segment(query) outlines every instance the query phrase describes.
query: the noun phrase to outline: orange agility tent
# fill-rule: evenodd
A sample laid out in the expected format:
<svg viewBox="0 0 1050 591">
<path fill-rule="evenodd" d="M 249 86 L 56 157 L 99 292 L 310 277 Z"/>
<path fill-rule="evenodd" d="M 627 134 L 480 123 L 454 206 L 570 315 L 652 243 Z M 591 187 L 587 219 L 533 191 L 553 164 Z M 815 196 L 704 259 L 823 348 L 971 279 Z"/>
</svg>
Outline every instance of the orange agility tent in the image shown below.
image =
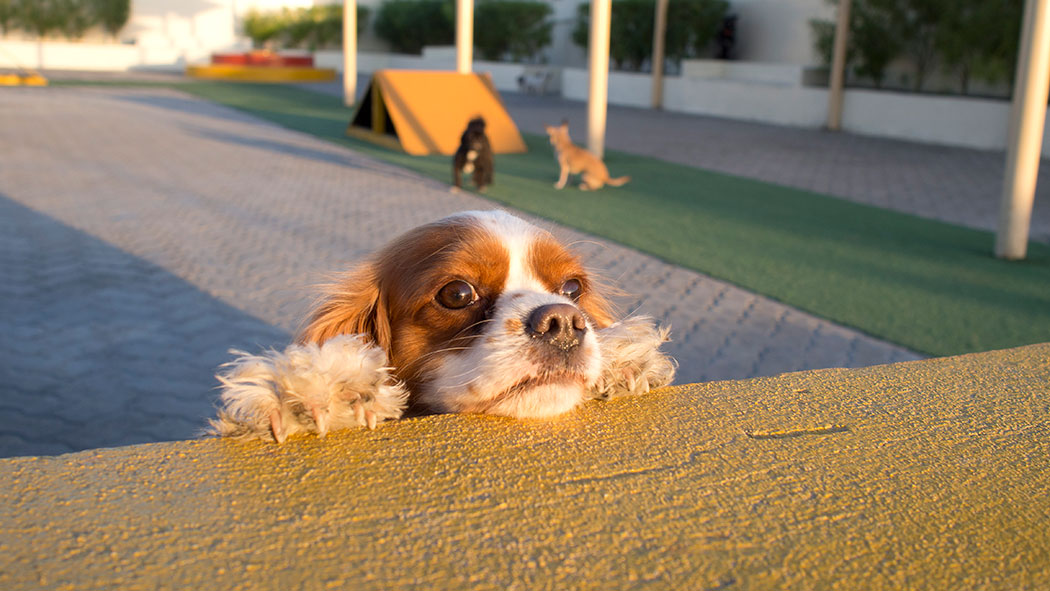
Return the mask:
<svg viewBox="0 0 1050 591">
<path fill-rule="evenodd" d="M 442 154 L 451 156 L 456 151 L 461 135 L 472 118 L 482 116 L 486 123 L 486 133 L 495 153 L 522 153 L 528 151 L 517 128 L 504 106 L 498 92 L 487 74 L 467 74 L 445 71 L 378 70 L 374 74 L 364 97 L 358 104 L 347 130 L 348 135 L 387 145 L 414 155 Z"/>
</svg>

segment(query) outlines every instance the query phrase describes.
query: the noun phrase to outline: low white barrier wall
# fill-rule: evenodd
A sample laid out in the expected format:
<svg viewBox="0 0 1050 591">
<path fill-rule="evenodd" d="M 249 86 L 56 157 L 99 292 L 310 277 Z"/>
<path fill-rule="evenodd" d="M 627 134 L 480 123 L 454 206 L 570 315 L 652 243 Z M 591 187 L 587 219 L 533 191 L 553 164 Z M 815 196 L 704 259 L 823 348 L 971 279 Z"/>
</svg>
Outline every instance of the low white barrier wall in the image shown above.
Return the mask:
<svg viewBox="0 0 1050 591">
<path fill-rule="evenodd" d="M 367 52 L 359 52 L 357 64 L 358 72 L 366 74 L 381 69 L 450 70 L 455 69 L 455 47 L 425 47 L 422 56 Z M 474 60 L 473 65 L 474 72 L 486 72 L 490 74 L 497 89 L 503 91 L 519 91 L 518 77 L 537 67 L 522 64 Z M 327 50 L 315 52 L 315 64 L 319 67 L 336 69 L 341 72 L 343 65 L 342 52 Z M 547 89 L 556 92 L 560 86 L 559 68 L 548 68 L 555 74 Z"/>
<path fill-rule="evenodd" d="M 10 69 L 29 68 L 38 70 L 123 71 L 138 69 L 151 69 L 177 71 L 184 69 L 190 63 L 208 61 L 211 52 L 204 48 L 180 48 L 168 46 L 151 46 L 108 43 L 83 43 L 52 41 L 41 43 L 30 41 L 5 41 L 0 41 L 0 69 Z"/>
<path fill-rule="evenodd" d="M 846 131 L 891 138 L 981 149 L 1005 149 L 1009 124 L 1010 103 L 1004 100 L 920 95 L 905 93 L 854 89 L 844 93 L 843 127 Z M 1050 155 L 1050 143 L 1044 130 L 1042 151 L 1045 157 Z"/>
<path fill-rule="evenodd" d="M 922 95 L 896 92 L 855 89 L 845 91 L 843 129 L 858 134 L 971 148 L 1001 150 L 1006 146 L 1010 103 L 1004 100 Z M 706 67 L 699 76 L 665 77 L 664 108 L 669 111 L 809 128 L 823 128 L 826 118 L 827 92 L 824 88 L 746 80 L 733 76 L 728 68 L 721 74 Z M 182 70 L 188 64 L 208 61 L 210 48 L 90 43 L 15 41 L 0 41 L 0 69 L 26 68 L 60 70 L 124 71 L 138 69 Z M 587 100 L 588 74 L 586 69 L 547 67 L 475 60 L 474 71 L 490 73 L 499 91 L 518 91 L 520 76 L 541 69 L 552 74 L 546 90 L 574 100 Z M 359 52 L 358 69 L 364 74 L 383 68 L 436 70 L 455 68 L 455 49 L 448 47 L 427 47 L 422 56 Z M 648 74 L 612 72 L 609 79 L 609 104 L 645 108 L 650 106 L 651 80 Z M 342 56 L 340 51 L 318 51 L 315 56 L 317 66 L 342 70 Z M 1050 154 L 1050 140 L 1044 131 L 1043 154 Z"/>
<path fill-rule="evenodd" d="M 971 148 L 1001 150 L 1006 146 L 1010 104 L 1007 100 L 925 95 L 850 88 L 844 95 L 843 129 L 858 134 Z M 827 89 L 795 85 L 758 83 L 717 77 L 666 77 L 664 89 L 664 109 L 670 111 L 809 128 L 821 128 L 826 124 Z M 651 100 L 651 80 L 648 74 L 612 72 L 609 78 L 609 103 L 617 105 L 648 108 Z M 586 69 L 567 68 L 563 70 L 562 93 L 566 99 L 587 100 L 588 74 Z M 1050 139 L 1044 131 L 1043 154 L 1050 154 Z"/>
</svg>

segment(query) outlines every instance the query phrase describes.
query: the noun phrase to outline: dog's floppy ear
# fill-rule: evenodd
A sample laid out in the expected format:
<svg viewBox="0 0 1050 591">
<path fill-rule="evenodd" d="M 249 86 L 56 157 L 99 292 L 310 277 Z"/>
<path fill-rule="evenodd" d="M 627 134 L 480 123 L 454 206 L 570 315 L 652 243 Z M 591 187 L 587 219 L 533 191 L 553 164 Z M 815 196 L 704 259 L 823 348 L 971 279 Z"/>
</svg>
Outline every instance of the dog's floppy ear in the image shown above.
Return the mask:
<svg viewBox="0 0 1050 591">
<path fill-rule="evenodd" d="M 374 263 L 365 263 L 342 276 L 333 284 L 326 286 L 326 294 L 316 307 L 307 325 L 300 333 L 298 341 L 302 343 L 322 343 L 338 335 L 361 334 L 390 355 L 391 331 L 386 304 L 379 282 L 378 272 Z"/>
</svg>

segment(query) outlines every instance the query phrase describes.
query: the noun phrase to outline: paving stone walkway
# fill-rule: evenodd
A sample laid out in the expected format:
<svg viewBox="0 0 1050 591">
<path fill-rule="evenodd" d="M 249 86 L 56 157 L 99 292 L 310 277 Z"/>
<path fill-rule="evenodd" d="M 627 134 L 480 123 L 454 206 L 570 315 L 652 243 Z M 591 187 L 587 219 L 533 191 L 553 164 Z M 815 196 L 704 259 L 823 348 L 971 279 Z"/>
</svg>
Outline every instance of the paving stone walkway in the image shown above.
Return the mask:
<svg viewBox="0 0 1050 591">
<path fill-rule="evenodd" d="M 103 87 L 5 88 L 0 99 L 0 311 L 0 456 L 54 454 L 90 448 L 193 437 L 213 411 L 215 367 L 227 359 L 226 349 L 284 345 L 312 298 L 309 287 L 411 227 L 460 210 L 495 207 L 492 203 L 325 142 L 168 89 Z M 704 276 L 575 231 L 537 221 L 579 248 L 594 269 L 633 295 L 619 302 L 624 309 L 655 316 L 675 327 L 671 350 L 681 363 L 679 382 L 744 378 L 819 367 L 852 367 L 914 359 L 918 355 Z"/>
</svg>

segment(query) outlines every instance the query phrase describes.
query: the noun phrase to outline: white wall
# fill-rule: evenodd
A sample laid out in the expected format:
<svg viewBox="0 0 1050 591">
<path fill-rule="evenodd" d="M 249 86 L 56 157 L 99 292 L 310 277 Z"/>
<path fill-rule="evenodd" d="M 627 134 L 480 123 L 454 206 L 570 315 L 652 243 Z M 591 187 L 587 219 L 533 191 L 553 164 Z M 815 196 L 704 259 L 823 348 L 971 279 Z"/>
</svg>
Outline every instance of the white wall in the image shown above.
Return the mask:
<svg viewBox="0 0 1050 591">
<path fill-rule="evenodd" d="M 812 49 L 813 43 L 808 22 L 812 19 L 834 20 L 836 11 L 823 0 L 730 0 L 730 12 L 738 15 L 735 51 L 732 57 L 739 60 L 807 65 L 814 65 L 821 62 Z"/>
<path fill-rule="evenodd" d="M 1004 100 L 950 97 L 855 89 L 844 92 L 843 129 L 847 131 L 900 139 L 983 149 L 1002 149 L 1006 146 L 1010 106 L 1009 102 Z M 1043 153 L 1050 157 L 1048 135 L 1044 133 Z"/>
<path fill-rule="evenodd" d="M 141 47 L 153 50 L 173 50 L 179 55 L 178 62 L 183 65 L 197 61 L 206 60 L 212 51 L 233 47 L 237 40 L 235 28 L 235 9 L 237 0 L 133 0 L 131 16 L 128 24 L 121 34 L 121 39 L 134 42 Z"/>
<path fill-rule="evenodd" d="M 664 88 L 664 110 L 804 127 L 818 127 L 823 125 L 826 115 L 826 90 L 794 86 L 761 84 L 736 80 L 678 77 L 667 77 Z M 609 103 L 618 105 L 648 108 L 651 100 L 651 77 L 646 74 L 612 72 L 609 79 Z M 566 99 L 587 100 L 588 73 L 585 69 L 567 68 L 563 71 L 562 92 Z"/>
<path fill-rule="evenodd" d="M 186 66 L 188 53 L 184 50 L 172 47 L 128 45 L 111 43 L 75 43 L 56 41 L 41 43 L 26 41 L 0 41 L 3 50 L 0 54 L 0 68 L 21 68 L 63 70 L 124 71 L 143 68 L 180 71 Z"/>
<path fill-rule="evenodd" d="M 4 51 L 0 52 L 0 67 L 26 67 L 38 69 L 101 70 L 126 70 L 138 68 L 181 69 L 190 63 L 206 62 L 212 52 L 232 48 L 238 45 L 235 24 L 235 4 L 246 0 L 133 0 L 129 20 L 119 36 L 119 42 L 73 42 L 49 39 L 42 43 L 25 36 L 12 36 L 0 40 Z"/>
<path fill-rule="evenodd" d="M 1000 150 L 1006 146 L 1010 103 L 1004 100 L 938 96 L 857 89 L 847 89 L 844 94 L 843 129 L 852 133 L 945 145 Z M 826 121 L 827 89 L 780 84 L 769 84 L 722 78 L 669 77 L 665 79 L 664 109 L 670 111 L 816 129 L 823 128 Z M 612 72 L 609 79 L 609 104 L 647 108 L 649 106 L 651 87 L 650 76 L 643 74 Z M 565 98 L 586 101 L 588 74 L 585 69 L 567 68 L 563 70 L 562 91 Z M 1043 153 L 1050 157 L 1050 134 L 1044 132 Z"/>
<path fill-rule="evenodd" d="M 380 69 L 451 70 L 455 69 L 455 47 L 425 47 L 422 56 L 415 56 L 385 53 L 367 52 L 359 52 L 357 63 L 359 74 L 367 74 Z M 488 73 L 497 89 L 503 91 L 519 91 L 517 79 L 534 66 L 478 60 L 474 60 L 472 67 L 474 72 Z M 331 68 L 341 72 L 343 64 L 341 51 L 320 51 L 315 53 L 315 63 L 316 67 Z M 555 80 L 549 88 L 556 91 L 560 80 Z"/>
</svg>

